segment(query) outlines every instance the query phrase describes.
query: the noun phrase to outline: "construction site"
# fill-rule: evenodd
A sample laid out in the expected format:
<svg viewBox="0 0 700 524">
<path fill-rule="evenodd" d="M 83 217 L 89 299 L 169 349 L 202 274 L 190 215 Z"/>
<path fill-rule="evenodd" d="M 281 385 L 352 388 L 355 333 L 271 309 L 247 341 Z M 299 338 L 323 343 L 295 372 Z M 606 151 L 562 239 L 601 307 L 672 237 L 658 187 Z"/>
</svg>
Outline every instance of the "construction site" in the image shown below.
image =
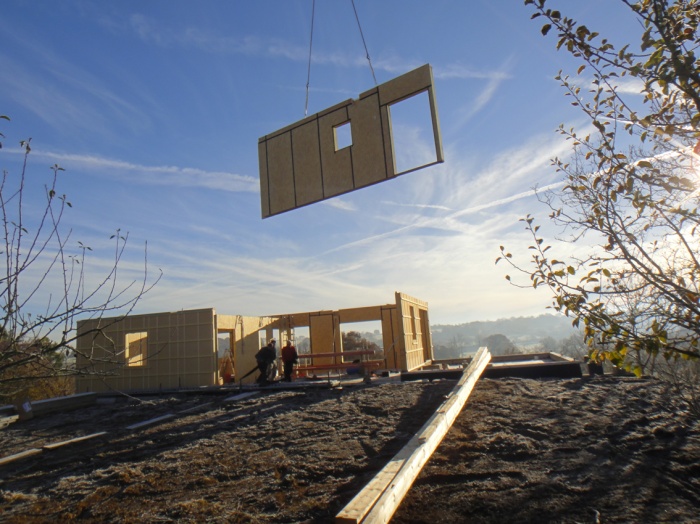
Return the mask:
<svg viewBox="0 0 700 524">
<path fill-rule="evenodd" d="M 249 370 L 257 368 L 255 356 L 259 349 L 273 339 L 280 341 L 280 347 L 288 341 L 296 341 L 295 332 L 303 329 L 308 335 L 309 351 L 301 356 L 295 372 L 297 376 L 336 376 L 350 368 L 358 368 L 362 375 L 379 369 L 405 371 L 416 369 L 433 360 L 427 303 L 396 291 L 394 303 L 340 310 L 277 314 L 263 317 L 218 314 L 214 308 L 130 316 L 124 319 L 106 318 L 83 321 L 78 324 L 79 337 L 76 367 L 85 373 L 77 377 L 76 392 L 125 391 L 129 392 L 208 387 L 231 383 L 252 384 L 256 376 L 243 377 Z M 382 351 L 344 351 L 342 337 L 354 324 L 374 322 L 381 327 Z M 226 345 L 225 351 L 219 347 L 224 340 Z"/>
<path fill-rule="evenodd" d="M 700 444 L 700 429 L 674 397 L 657 381 L 612 377 L 558 379 L 480 378 L 439 445 L 430 454 L 440 427 L 446 427 L 450 408 L 466 392 L 464 383 L 450 378 L 404 382 L 398 376 L 357 379 L 329 387 L 326 381 L 298 389 L 271 386 L 242 392 L 235 386 L 130 397 L 91 393 L 71 408 L 37 404 L 35 417 L 3 427 L 0 466 L 0 510 L 3 522 L 83 521 L 88 522 L 221 522 L 280 523 L 372 522 L 373 510 L 385 513 L 395 508 L 392 523 L 461 522 L 519 522 L 593 522 L 598 515 L 610 522 L 694 522 L 699 504 L 695 452 Z M 407 491 L 400 503 L 396 491 Z"/>
<path fill-rule="evenodd" d="M 494 356 L 486 346 L 463 358 L 436 360 L 430 329 L 429 300 L 397 291 L 386 303 L 313 311 L 273 312 L 263 316 L 219 312 L 215 307 L 81 319 L 77 324 L 75 395 L 0 407 L 0 522 L 86 522 L 394 523 L 515 522 L 690 522 L 698 520 L 700 427 L 677 397 L 656 380 L 589 372 L 582 362 L 549 352 Z M 432 68 L 426 64 L 326 109 L 258 138 L 262 220 L 444 162 Z M 434 146 L 430 162 L 399 169 L 392 131 L 391 107 L 415 96 L 426 102 Z M 274 340 L 279 348 L 291 343 L 299 352 L 290 381 L 284 381 L 279 351 L 264 377 L 255 355 Z M 346 348 L 343 337 L 356 326 L 370 323 L 376 328 L 376 347 Z M 352 140 L 341 145 L 339 134 L 346 126 Z"/>
</svg>

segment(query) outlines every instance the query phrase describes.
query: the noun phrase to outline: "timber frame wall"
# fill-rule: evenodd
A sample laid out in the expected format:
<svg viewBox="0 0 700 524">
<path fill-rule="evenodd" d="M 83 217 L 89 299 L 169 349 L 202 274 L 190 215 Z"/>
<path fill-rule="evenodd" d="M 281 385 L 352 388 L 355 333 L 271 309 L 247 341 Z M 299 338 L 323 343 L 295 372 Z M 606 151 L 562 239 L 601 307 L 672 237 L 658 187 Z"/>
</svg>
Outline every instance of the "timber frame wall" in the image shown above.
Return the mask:
<svg viewBox="0 0 700 524">
<path fill-rule="evenodd" d="M 260 138 L 258 143 L 261 193 L 261 215 L 265 218 L 394 178 L 444 161 L 432 70 L 431 65 L 427 64 L 360 94 L 358 99 L 349 99 Z M 392 129 L 391 106 L 423 93 L 427 93 L 435 149 L 432 161 L 399 171 L 396 164 L 396 153 Z M 351 145 L 343 146 L 338 142 L 337 129 L 351 124 Z"/>
<path fill-rule="evenodd" d="M 278 349 L 294 336 L 294 328 L 309 327 L 310 353 L 339 353 L 338 357 L 331 356 L 315 358 L 314 364 L 330 364 L 342 362 L 342 341 L 341 324 L 358 322 L 381 321 L 386 369 L 413 370 L 434 359 L 430 332 L 427 303 L 396 291 L 395 303 L 377 306 L 255 317 L 217 314 L 214 308 L 136 315 L 123 318 L 108 318 L 84 320 L 78 323 L 78 333 L 76 365 L 84 374 L 77 377 L 76 392 L 119 390 L 127 391 L 214 386 L 222 383 L 218 354 L 218 336 L 229 334 L 232 349 L 234 376 L 241 377 L 257 366 L 254 355 L 267 340 L 274 337 L 278 339 Z M 242 382 L 251 383 L 256 378 L 254 373 Z"/>
</svg>

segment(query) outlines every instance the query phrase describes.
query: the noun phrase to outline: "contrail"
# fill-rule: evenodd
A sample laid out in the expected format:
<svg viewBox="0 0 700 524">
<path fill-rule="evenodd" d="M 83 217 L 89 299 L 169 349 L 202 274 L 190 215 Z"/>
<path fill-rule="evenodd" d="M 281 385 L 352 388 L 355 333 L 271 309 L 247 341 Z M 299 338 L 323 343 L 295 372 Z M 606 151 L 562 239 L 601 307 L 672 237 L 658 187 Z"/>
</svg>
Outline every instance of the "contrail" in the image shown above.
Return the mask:
<svg viewBox="0 0 700 524">
<path fill-rule="evenodd" d="M 475 213 L 490 208 L 513 202 L 521 199 L 531 197 L 539 192 L 554 189 L 565 184 L 565 181 L 554 183 L 540 188 L 536 188 L 508 197 L 458 211 L 444 217 L 428 218 L 395 229 L 391 231 L 368 237 L 342 245 L 324 252 L 320 256 L 336 252 L 353 247 L 370 243 L 376 240 L 389 237 L 406 231 L 420 227 L 429 227 L 437 223 Z"/>
</svg>

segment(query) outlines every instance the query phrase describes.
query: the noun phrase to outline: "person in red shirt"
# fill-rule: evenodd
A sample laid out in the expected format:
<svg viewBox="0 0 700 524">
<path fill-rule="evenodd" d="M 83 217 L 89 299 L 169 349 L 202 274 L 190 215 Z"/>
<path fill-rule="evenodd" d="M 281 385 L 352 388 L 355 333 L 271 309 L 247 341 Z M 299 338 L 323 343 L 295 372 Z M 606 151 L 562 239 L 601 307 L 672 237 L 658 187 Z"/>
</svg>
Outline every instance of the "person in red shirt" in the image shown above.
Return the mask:
<svg viewBox="0 0 700 524">
<path fill-rule="evenodd" d="M 289 339 L 286 344 L 281 351 L 281 356 L 283 364 L 284 370 L 284 381 L 288 382 L 292 382 L 292 377 L 294 365 L 298 360 L 298 355 L 296 349 L 292 344 L 292 343 Z"/>
</svg>

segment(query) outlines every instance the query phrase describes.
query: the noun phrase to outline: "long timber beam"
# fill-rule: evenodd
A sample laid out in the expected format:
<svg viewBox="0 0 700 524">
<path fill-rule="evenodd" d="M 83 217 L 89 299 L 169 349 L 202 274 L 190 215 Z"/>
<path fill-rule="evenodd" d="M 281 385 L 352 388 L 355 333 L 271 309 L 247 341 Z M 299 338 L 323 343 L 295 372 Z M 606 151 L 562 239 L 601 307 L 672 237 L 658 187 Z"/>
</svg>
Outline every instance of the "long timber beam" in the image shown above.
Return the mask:
<svg viewBox="0 0 700 524">
<path fill-rule="evenodd" d="M 446 434 L 465 404 L 477 381 L 490 361 L 491 355 L 487 348 L 483 347 L 478 351 L 447 399 L 417 433 L 371 481 L 336 515 L 335 523 L 365 524 L 386 523 L 390 520 L 422 469 Z"/>
</svg>

